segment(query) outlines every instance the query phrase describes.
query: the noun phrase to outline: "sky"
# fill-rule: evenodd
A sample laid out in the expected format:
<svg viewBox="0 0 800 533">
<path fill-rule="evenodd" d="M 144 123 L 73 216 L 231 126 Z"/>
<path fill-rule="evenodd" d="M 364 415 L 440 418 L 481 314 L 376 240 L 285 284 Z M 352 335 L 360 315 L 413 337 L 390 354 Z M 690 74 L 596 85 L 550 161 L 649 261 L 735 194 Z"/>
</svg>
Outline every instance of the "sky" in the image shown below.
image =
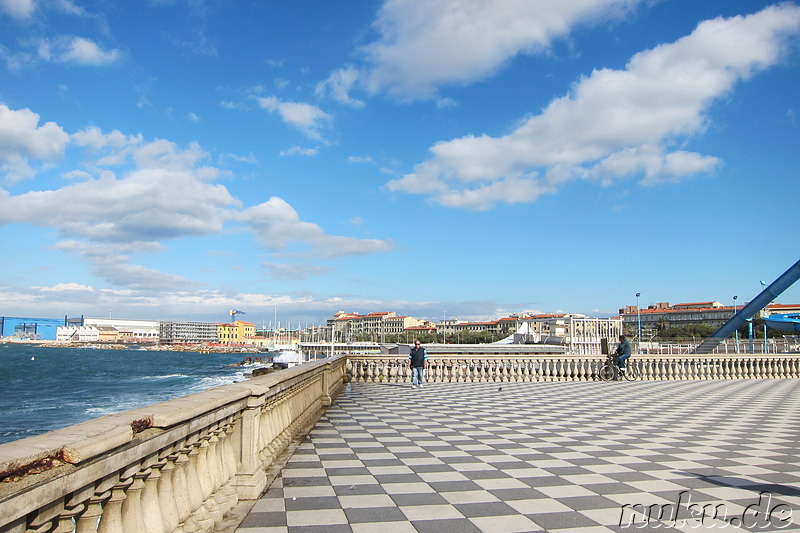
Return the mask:
<svg viewBox="0 0 800 533">
<path fill-rule="evenodd" d="M 642 304 L 750 300 L 800 258 L 797 212 L 800 189 L 800 4 L 746 0 L 379 0 L 295 0 L 288 2 L 201 0 L 0 0 L 0 316 L 73 316 L 226 321 L 234 308 L 251 322 L 320 323 L 340 310 L 363 313 L 386 311 L 428 319 L 488 320 L 523 311 L 611 316 L 627 305 Z M 779 303 L 800 303 L 800 282 L 780 296 Z"/>
</svg>

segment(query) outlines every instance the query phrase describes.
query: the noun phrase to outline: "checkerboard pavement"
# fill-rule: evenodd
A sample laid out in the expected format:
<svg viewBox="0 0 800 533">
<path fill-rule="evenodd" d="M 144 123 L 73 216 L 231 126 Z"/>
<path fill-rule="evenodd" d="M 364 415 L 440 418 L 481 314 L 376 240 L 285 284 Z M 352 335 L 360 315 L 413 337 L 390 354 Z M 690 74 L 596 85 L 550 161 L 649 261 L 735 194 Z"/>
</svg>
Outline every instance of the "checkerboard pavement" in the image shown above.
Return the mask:
<svg viewBox="0 0 800 533">
<path fill-rule="evenodd" d="M 281 473 L 238 528 L 237 533 L 318 532 L 458 532 L 587 532 L 643 530 L 690 531 L 725 527 L 727 531 L 800 531 L 800 379 L 703 381 L 482 383 L 431 383 L 414 390 L 407 384 L 350 384 L 291 456 Z M 660 522 L 650 508 L 664 512 Z M 680 502 L 677 516 L 668 511 Z"/>
</svg>

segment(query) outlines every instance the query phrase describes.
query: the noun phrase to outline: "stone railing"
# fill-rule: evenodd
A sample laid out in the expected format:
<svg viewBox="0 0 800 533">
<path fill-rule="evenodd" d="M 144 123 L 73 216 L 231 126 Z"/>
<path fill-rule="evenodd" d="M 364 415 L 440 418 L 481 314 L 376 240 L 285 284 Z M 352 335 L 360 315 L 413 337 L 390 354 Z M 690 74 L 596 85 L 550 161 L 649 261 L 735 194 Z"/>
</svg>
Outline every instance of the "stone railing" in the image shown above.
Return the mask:
<svg viewBox="0 0 800 533">
<path fill-rule="evenodd" d="M 544 381 L 592 381 L 598 379 L 598 371 L 605 361 L 603 356 L 553 354 L 453 355 L 430 355 L 425 380 L 436 383 L 448 382 L 521 382 Z M 800 354 L 635 355 L 628 363 L 636 366 L 641 380 L 761 379 L 800 377 Z M 408 356 L 349 356 L 347 360 L 348 379 L 353 382 L 380 383 L 411 383 L 410 371 L 407 367 Z"/>
<path fill-rule="evenodd" d="M 61 533 L 154 533 L 212 531 L 221 523 L 223 515 L 243 500 L 256 500 L 268 486 L 270 467 L 296 437 L 313 424 L 344 387 L 345 358 L 341 356 L 262 376 L 243 383 L 219 387 L 145 408 L 110 415 L 42 435 L 0 445 L 0 533 L 44 532 Z"/>
<path fill-rule="evenodd" d="M 31 438 L 0 445 L 0 533 L 137 533 L 208 532 L 220 527 L 224 514 L 260 497 L 281 465 L 281 456 L 342 391 L 345 383 L 410 383 L 407 356 L 351 355 L 317 361 L 234 385 L 225 386 L 137 410 L 111 415 Z M 515 351 L 500 354 L 485 350 L 481 353 L 435 353 L 430 356 L 427 380 L 438 383 L 479 382 L 595 381 L 604 357 L 555 353 L 526 354 Z M 743 379 L 800 378 L 800 354 L 734 355 L 634 355 L 630 363 L 638 369 L 642 380 Z"/>
</svg>

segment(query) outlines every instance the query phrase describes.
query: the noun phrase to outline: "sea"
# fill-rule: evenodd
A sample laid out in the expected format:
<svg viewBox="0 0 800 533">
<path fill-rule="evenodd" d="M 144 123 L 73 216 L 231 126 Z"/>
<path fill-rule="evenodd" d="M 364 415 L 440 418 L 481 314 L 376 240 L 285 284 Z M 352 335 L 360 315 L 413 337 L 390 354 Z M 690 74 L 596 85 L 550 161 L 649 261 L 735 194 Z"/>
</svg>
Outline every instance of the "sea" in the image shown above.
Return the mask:
<svg viewBox="0 0 800 533">
<path fill-rule="evenodd" d="M 243 361 L 245 354 L 203 354 L 194 352 L 158 351 L 131 349 L 103 349 L 47 347 L 30 344 L 0 343 L 0 444 L 36 435 L 106 415 L 146 406 L 223 385 L 244 381 L 250 368 L 233 365 Z"/>
</svg>

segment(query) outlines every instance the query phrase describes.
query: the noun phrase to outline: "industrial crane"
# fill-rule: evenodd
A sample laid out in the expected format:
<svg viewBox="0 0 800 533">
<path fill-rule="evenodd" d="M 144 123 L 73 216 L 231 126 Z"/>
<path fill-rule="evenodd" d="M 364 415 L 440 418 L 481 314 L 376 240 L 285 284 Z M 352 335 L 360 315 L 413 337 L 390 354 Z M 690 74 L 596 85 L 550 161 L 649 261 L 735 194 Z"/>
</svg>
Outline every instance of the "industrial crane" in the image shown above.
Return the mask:
<svg viewBox="0 0 800 533">
<path fill-rule="evenodd" d="M 246 314 L 245 312 L 233 309 L 232 308 L 229 312 L 231 318 L 231 322 L 232 324 L 235 320 L 235 315 L 240 314 Z"/>
</svg>

